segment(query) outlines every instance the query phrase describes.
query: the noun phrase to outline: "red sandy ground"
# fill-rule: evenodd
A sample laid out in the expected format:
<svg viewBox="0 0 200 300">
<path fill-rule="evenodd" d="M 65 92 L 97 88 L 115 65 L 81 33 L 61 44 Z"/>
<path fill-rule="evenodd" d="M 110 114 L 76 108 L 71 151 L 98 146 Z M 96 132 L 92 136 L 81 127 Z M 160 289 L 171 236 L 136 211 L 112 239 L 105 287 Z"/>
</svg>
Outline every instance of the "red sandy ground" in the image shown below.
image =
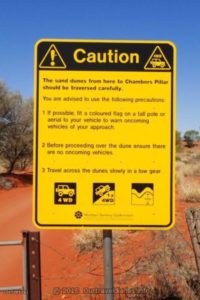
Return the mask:
<svg viewBox="0 0 200 300">
<path fill-rule="evenodd" d="M 102 250 L 98 250 L 80 255 L 74 245 L 73 236 L 79 231 L 57 230 L 43 230 L 41 233 L 41 250 L 42 272 L 42 299 L 48 300 L 67 299 L 81 299 L 86 300 L 93 299 L 100 300 L 105 298 L 101 295 L 94 297 L 94 293 L 87 294 L 87 288 L 103 288 L 103 263 Z M 0 190 L 0 241 L 13 240 L 21 240 L 21 230 L 38 231 L 32 224 L 32 186 L 18 183 L 18 187 L 12 189 L 8 191 Z M 115 287 L 128 288 L 134 287 L 137 283 L 126 276 L 126 272 L 131 269 L 134 265 L 145 253 L 144 245 L 150 244 L 156 248 L 156 243 L 152 240 L 153 236 L 151 231 L 135 232 L 125 231 L 126 237 L 123 242 L 114 246 L 114 269 Z M 0 247 L 0 286 L 17 285 L 22 285 L 22 247 Z M 190 243 L 190 239 L 185 220 L 185 209 L 192 205 L 178 200 L 176 206 L 176 225 L 178 229 L 183 235 L 186 240 Z M 0 293 L 0 300 L 18 300 L 23 299 L 22 295 Z M 142 283 L 148 280 L 144 275 L 137 278 Z M 81 292 L 75 295 L 71 294 L 67 294 L 67 290 L 72 293 L 77 291 L 76 288 Z M 64 290 L 62 294 L 57 288 L 69 288 Z M 114 298 L 125 300 L 125 296 Z"/>
</svg>

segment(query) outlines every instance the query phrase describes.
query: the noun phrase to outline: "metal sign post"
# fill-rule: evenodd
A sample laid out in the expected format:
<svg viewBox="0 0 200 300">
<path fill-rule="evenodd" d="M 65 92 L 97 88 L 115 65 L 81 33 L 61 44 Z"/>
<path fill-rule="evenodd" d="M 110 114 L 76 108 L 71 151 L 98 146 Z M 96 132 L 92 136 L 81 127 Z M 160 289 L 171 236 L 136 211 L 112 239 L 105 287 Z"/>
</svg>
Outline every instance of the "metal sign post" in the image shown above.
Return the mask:
<svg viewBox="0 0 200 300">
<path fill-rule="evenodd" d="M 112 230 L 103 230 L 103 237 L 104 255 L 104 286 L 105 300 L 112 300 L 114 299 L 113 290 L 113 260 L 112 241 Z"/>
<path fill-rule="evenodd" d="M 24 285 L 26 289 L 26 294 L 24 299 L 27 300 L 36 300 L 34 299 L 40 300 L 42 299 L 41 284 L 41 273 L 40 252 L 40 232 L 37 232 L 23 231 L 24 254 L 24 275 L 25 273 L 24 281 Z"/>
</svg>

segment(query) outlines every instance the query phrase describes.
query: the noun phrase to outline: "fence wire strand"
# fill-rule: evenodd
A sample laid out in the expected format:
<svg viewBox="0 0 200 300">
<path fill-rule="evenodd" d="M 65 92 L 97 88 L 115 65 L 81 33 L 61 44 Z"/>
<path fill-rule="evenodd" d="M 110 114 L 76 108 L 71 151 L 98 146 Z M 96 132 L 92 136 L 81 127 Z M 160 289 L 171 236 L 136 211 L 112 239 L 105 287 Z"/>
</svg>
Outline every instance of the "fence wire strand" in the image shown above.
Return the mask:
<svg viewBox="0 0 200 300">
<path fill-rule="evenodd" d="M 132 278 L 132 282 L 136 284 L 138 276 L 149 276 L 149 278 L 153 276 L 160 276 L 161 281 L 165 282 L 167 289 L 170 289 L 170 281 L 168 276 L 178 276 L 179 272 L 189 258 L 188 263 L 194 265 L 193 249 L 190 241 L 186 239 L 183 232 L 176 225 L 170 232 L 156 231 L 148 235 L 148 238 L 142 246 L 143 250 L 138 258 L 138 246 L 140 245 L 136 238 L 136 244 L 131 247 L 126 241 L 120 244 L 113 244 L 113 250 L 116 255 L 114 262 L 114 274 L 116 285 L 120 286 L 126 282 L 125 278 Z M 51 281 L 70 282 L 77 282 L 86 274 L 96 277 L 104 277 L 103 266 L 103 261 L 100 267 L 100 260 L 103 259 L 102 252 L 100 249 L 83 254 L 77 250 L 72 259 L 67 255 L 67 246 L 66 249 L 66 253 L 46 242 L 40 241 L 41 247 L 45 249 L 49 249 L 50 253 L 53 253 L 62 259 L 64 263 L 60 272 L 51 276 L 43 273 L 41 279 L 47 282 Z M 78 273 L 69 272 L 68 269 L 73 270 L 74 266 L 79 263 L 81 266 Z M 92 296 L 84 299 L 100 300 L 104 298 L 98 295 L 90 295 Z M 129 299 L 129 295 L 121 295 L 121 297 L 115 299 L 124 300 Z M 84 259 L 84 255 L 87 255 L 87 264 L 83 265 Z M 131 250 L 124 252 L 123 248 L 128 246 Z M 145 299 L 147 294 L 143 294 L 143 299 Z M 173 264 L 173 268 L 169 267 L 172 262 Z M 166 267 L 164 272 L 159 271 Z M 77 299 L 79 298 L 72 298 L 72 294 L 69 299 Z M 175 267 L 180 268 L 180 270 L 174 269 Z M 68 299 L 66 294 L 64 299 Z M 200 220 L 200 218 L 196 218 L 195 220 Z M 130 264 L 126 263 L 126 259 Z M 152 259 L 154 264 L 152 267 Z M 139 234 L 143 234 L 140 231 Z M 72 243 L 70 245 L 71 248 Z"/>
</svg>

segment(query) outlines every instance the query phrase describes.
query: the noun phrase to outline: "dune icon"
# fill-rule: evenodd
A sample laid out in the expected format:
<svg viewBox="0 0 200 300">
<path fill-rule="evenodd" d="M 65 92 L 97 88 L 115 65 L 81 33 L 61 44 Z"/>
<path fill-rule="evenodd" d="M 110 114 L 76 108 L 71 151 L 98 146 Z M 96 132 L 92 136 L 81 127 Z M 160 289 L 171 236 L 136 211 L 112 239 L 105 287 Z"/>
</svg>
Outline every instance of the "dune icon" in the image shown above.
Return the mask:
<svg viewBox="0 0 200 300">
<path fill-rule="evenodd" d="M 132 186 L 131 195 L 132 205 L 153 205 L 154 203 L 154 186 L 151 182 L 150 184 L 146 183 L 133 183 Z"/>
</svg>

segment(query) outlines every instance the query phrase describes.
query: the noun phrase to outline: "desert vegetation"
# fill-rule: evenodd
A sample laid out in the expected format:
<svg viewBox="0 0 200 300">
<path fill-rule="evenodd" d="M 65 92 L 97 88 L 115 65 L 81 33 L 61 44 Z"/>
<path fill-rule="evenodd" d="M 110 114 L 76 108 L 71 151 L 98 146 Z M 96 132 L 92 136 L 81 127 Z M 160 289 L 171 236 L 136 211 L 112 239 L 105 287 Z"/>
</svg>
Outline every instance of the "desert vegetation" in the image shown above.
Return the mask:
<svg viewBox="0 0 200 300">
<path fill-rule="evenodd" d="M 197 141 L 199 141 L 200 135 L 199 137 L 199 132 L 195 130 L 189 130 L 185 132 L 184 136 L 184 140 L 186 143 L 187 147 L 189 147 L 190 148 L 195 146 Z"/>
<path fill-rule="evenodd" d="M 200 152 L 199 133 L 196 131 L 190 130 L 182 136 L 180 132 L 176 132 L 176 144 L 177 148 L 176 161 L 176 199 L 177 211 L 176 224 L 174 228 L 168 231 L 159 231 L 147 232 L 135 231 L 131 232 L 127 231 L 113 231 L 113 251 L 116 258 L 115 267 L 122 259 L 124 255 L 130 263 L 131 260 L 132 265 L 121 273 L 115 269 L 115 286 L 123 286 L 126 282 L 132 291 L 130 294 L 120 295 L 116 299 L 124 300 L 125 299 L 148 299 L 146 300 L 171 299 L 196 300 L 200 299 L 200 286 L 199 279 L 195 262 L 194 254 L 186 224 L 185 209 L 193 206 L 197 207 L 200 202 Z M 94 252 L 96 257 L 103 247 L 103 239 L 101 231 L 82 231 L 74 236 L 74 243 L 81 256 Z M 138 243 L 142 240 L 141 249 Z M 149 234 L 149 240 L 144 236 Z"/>
<path fill-rule="evenodd" d="M 142 299 L 153 300 L 164 300 L 168 299 L 187 300 L 199 300 L 200 286 L 197 274 L 194 257 L 193 250 L 190 243 L 182 233 L 177 225 L 172 230 L 168 231 L 136 232 L 120 231 L 114 231 L 113 238 L 114 270 L 115 286 L 128 286 L 127 293 L 126 291 L 120 295 L 116 295 L 116 299 L 120 300 L 131 299 L 144 300 Z M 75 236 L 74 241 L 78 249 L 80 254 L 86 258 L 88 253 L 93 253 L 93 261 L 101 256 L 103 244 L 102 237 L 102 231 L 93 231 L 83 231 Z M 98 269 L 87 272 L 94 272 L 101 273 Z"/>
<path fill-rule="evenodd" d="M 14 169 L 23 169 L 32 163 L 32 148 L 33 138 L 32 134 L 33 130 L 33 122 L 32 118 L 33 112 L 33 103 L 32 99 L 24 100 L 20 94 L 16 92 L 10 92 L 4 83 L 0 82 L 0 148 L 1 170 L 8 174 L 12 173 Z"/>
<path fill-rule="evenodd" d="M 0 82 L 0 175 L 0 187 L 8 189 L 13 186 L 12 181 L 5 177 L 17 170 L 23 170 L 32 165 L 32 155 L 33 133 L 33 99 L 24 99 L 19 93 L 15 92 L 11 92 L 3 82 Z"/>
<path fill-rule="evenodd" d="M 197 144 L 195 149 L 188 151 L 183 151 L 177 154 L 176 171 L 176 179 L 177 187 L 179 191 L 181 200 L 183 201 L 190 202 L 200 202 L 200 150 L 198 144 Z"/>
</svg>

